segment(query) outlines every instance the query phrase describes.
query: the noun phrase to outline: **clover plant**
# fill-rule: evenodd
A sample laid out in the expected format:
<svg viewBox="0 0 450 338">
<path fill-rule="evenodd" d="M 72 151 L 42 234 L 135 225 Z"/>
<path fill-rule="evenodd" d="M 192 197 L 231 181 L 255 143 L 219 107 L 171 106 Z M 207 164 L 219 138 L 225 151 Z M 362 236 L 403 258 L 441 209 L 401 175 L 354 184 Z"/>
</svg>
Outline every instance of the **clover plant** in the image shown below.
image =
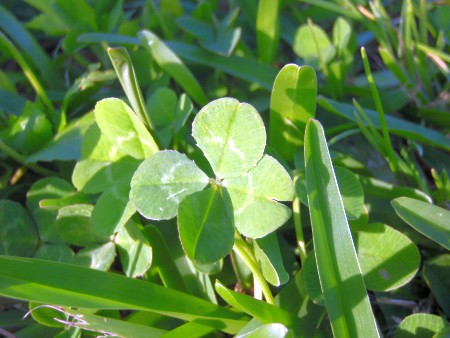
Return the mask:
<svg viewBox="0 0 450 338">
<path fill-rule="evenodd" d="M 266 134 L 263 122 L 257 111 L 250 105 L 231 98 L 224 98 L 213 101 L 201 109 L 193 121 L 192 135 L 210 164 L 216 176 L 209 178 L 195 163 L 179 152 L 171 150 L 164 150 L 153 154 L 143 161 L 135 172 L 131 181 L 130 199 L 140 214 L 149 219 L 158 220 L 170 219 L 177 216 L 180 239 L 189 258 L 203 264 L 216 261 L 227 255 L 233 247 L 235 232 L 235 227 L 240 234 L 253 239 L 264 237 L 274 231 L 286 222 L 291 215 L 291 209 L 278 201 L 292 201 L 294 194 L 292 180 L 284 168 L 275 158 L 264 154 L 266 143 Z"/>
</svg>

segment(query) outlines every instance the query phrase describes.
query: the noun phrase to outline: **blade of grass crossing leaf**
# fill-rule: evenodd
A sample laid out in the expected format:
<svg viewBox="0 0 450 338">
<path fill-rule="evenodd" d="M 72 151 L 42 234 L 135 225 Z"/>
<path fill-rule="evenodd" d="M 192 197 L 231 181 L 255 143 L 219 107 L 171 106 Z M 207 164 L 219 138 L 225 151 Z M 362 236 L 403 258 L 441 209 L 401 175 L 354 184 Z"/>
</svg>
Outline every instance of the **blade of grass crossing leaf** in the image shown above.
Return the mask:
<svg viewBox="0 0 450 338">
<path fill-rule="evenodd" d="M 142 30 L 138 35 L 142 43 L 161 68 L 176 80 L 183 89 L 201 106 L 205 105 L 208 101 L 205 93 L 195 77 L 173 51 L 153 33 L 147 30 Z"/>
<path fill-rule="evenodd" d="M 157 268 L 161 279 L 166 287 L 184 292 L 188 292 L 188 289 L 175 263 L 169 248 L 159 229 L 152 225 L 149 225 L 144 228 L 143 232 L 148 241 L 151 246 L 154 253 L 153 258 L 152 266 Z"/>
<path fill-rule="evenodd" d="M 201 318 L 202 324 L 207 325 L 231 334 L 238 332 L 246 323 L 245 317 L 240 314 L 231 311 L 194 296 L 148 282 L 132 279 L 119 275 L 71 265 L 34 259 L 0 256 L 0 295 L 7 297 L 49 304 L 82 308 L 121 309 L 140 310 L 154 312 L 189 321 Z"/>
<path fill-rule="evenodd" d="M 365 287 L 345 213 L 327 147 L 323 129 L 319 122 L 311 119 L 306 128 L 305 141 L 305 154 L 307 189 L 313 235 L 313 239 L 320 279 L 327 311 L 330 319 L 334 336 L 339 337 L 380 337 L 377 328 Z"/>
<path fill-rule="evenodd" d="M 260 0 L 258 6 L 256 26 L 257 34 L 257 43 L 259 59 L 264 62 L 268 63 L 272 63 L 275 57 L 278 48 L 279 34 L 279 0 Z"/>
<path fill-rule="evenodd" d="M 154 131 L 154 126 L 147 111 L 142 95 L 131 60 L 130 56 L 125 48 L 108 48 L 108 54 L 127 97 L 134 111 L 141 121 L 143 123 L 152 131 Z"/>
<path fill-rule="evenodd" d="M 54 108 L 42 85 L 37 77 L 25 59 L 22 54 L 6 36 L 0 31 L 0 46 L 4 48 L 12 55 L 15 60 L 23 70 L 25 76 L 28 80 L 46 107 L 44 111 L 46 113 L 48 118 L 52 123 L 55 130 L 59 129 L 59 125 L 60 121 Z"/>
<path fill-rule="evenodd" d="M 256 318 L 259 321 L 263 323 L 271 323 L 275 322 L 280 323 L 291 329 L 300 337 L 305 336 L 301 319 L 295 315 L 274 305 L 263 302 L 252 297 L 235 292 L 227 288 L 217 280 L 215 286 L 217 292 L 227 303 L 241 311 L 245 312 Z"/>
</svg>

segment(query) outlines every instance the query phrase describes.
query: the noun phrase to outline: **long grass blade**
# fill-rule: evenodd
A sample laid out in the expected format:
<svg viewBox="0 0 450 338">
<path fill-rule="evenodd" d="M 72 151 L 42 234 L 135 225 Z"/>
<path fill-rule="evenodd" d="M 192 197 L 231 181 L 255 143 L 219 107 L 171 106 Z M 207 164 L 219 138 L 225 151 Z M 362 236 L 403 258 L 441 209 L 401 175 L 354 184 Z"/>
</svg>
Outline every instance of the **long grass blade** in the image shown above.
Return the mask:
<svg viewBox="0 0 450 338">
<path fill-rule="evenodd" d="M 150 311 L 189 321 L 201 319 L 202 323 L 232 334 L 238 332 L 246 323 L 245 317 L 241 314 L 236 313 L 191 295 L 148 282 L 132 279 L 119 275 L 61 263 L 25 258 L 0 256 L 0 292 L 1 296 L 54 305 L 82 308 L 115 309 L 124 309 Z"/>
<path fill-rule="evenodd" d="M 375 319 L 370 305 L 349 227 L 331 161 L 322 126 L 318 121 L 311 119 L 306 128 L 305 139 L 305 153 L 307 193 L 309 203 L 314 245 L 321 285 L 327 310 L 335 337 L 379 337 Z"/>
</svg>

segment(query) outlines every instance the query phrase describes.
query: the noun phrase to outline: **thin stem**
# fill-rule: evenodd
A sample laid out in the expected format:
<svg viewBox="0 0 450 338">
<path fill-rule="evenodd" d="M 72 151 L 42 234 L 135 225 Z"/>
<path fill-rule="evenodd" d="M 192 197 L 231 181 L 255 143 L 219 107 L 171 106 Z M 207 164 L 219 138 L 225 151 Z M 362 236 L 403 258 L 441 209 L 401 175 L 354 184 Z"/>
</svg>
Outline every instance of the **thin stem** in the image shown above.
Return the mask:
<svg viewBox="0 0 450 338">
<path fill-rule="evenodd" d="M 233 249 L 245 263 L 249 268 L 253 274 L 255 279 L 259 284 L 261 288 L 263 295 L 267 302 L 271 304 L 275 304 L 274 298 L 268 285 L 254 258 L 248 245 L 244 240 L 239 233 L 235 232 L 235 241 Z"/>
<path fill-rule="evenodd" d="M 55 172 L 40 166 L 36 164 L 30 164 L 26 163 L 26 158 L 22 155 L 4 143 L 4 142 L 0 141 L 0 151 L 1 151 L 11 158 L 17 162 L 34 171 L 42 175 L 47 176 L 59 176 L 59 174 Z"/>
<path fill-rule="evenodd" d="M 306 244 L 304 238 L 301 220 L 301 214 L 300 207 L 301 209 L 300 201 L 298 197 L 296 197 L 293 202 L 293 215 L 294 225 L 299 252 L 300 260 L 303 266 L 307 256 L 306 248 Z"/>
</svg>

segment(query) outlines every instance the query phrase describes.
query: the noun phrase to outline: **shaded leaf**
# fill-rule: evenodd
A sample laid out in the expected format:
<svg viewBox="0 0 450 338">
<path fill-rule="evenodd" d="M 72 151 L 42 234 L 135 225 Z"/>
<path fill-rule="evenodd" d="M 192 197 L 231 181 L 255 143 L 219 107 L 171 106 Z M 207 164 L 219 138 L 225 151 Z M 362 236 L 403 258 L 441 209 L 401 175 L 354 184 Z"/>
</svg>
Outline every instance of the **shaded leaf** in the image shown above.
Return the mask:
<svg viewBox="0 0 450 338">
<path fill-rule="evenodd" d="M 71 184 L 61 178 L 53 177 L 49 178 L 44 178 L 37 181 L 31 186 L 27 193 L 27 200 L 26 205 L 38 228 L 40 238 L 48 242 L 61 242 L 61 239 L 58 234 L 56 228 L 56 224 L 57 210 L 51 210 L 40 208 L 40 202 L 45 199 L 55 199 L 69 196 L 74 190 Z"/>
<path fill-rule="evenodd" d="M 74 252 L 72 251 L 70 247 L 65 244 L 61 243 L 51 243 L 49 244 L 43 244 L 39 246 L 38 250 L 34 253 L 33 257 L 36 258 L 54 261 L 58 262 L 69 263 L 71 262 L 74 256 Z"/>
<path fill-rule="evenodd" d="M 450 280 L 448 277 L 450 274 L 450 254 L 444 254 L 428 259 L 424 264 L 423 271 L 423 275 L 426 282 L 433 294 L 436 300 L 441 307 L 444 311 L 447 316 L 450 317 L 450 296 L 449 292 L 450 288 Z"/>
<path fill-rule="evenodd" d="M 58 133 L 38 151 L 30 155 L 26 159 L 27 163 L 32 163 L 40 161 L 69 160 L 79 160 L 81 156 L 80 150 L 84 134 L 94 121 L 94 116 L 91 112 L 67 125 L 63 130 Z"/>
<path fill-rule="evenodd" d="M 201 264 L 213 263 L 225 257 L 232 249 L 234 242 L 234 228 L 224 206 L 223 201 L 218 191 L 214 189 L 207 189 L 207 190 L 195 192 L 184 199 L 180 204 L 178 210 L 178 225 L 181 243 L 188 257 L 192 260 Z"/>
<path fill-rule="evenodd" d="M 0 255 L 23 256 L 31 256 L 36 250 L 39 242 L 38 233 L 35 225 L 26 210 L 19 203 L 8 200 L 0 200 Z"/>
<path fill-rule="evenodd" d="M 98 235 L 93 231 L 91 223 L 91 214 L 93 207 L 92 205 L 84 204 L 77 205 L 74 205 L 63 207 L 58 212 L 56 227 L 60 237 L 68 243 L 79 246 L 85 246 L 91 244 L 105 242 L 107 238 Z"/>
<path fill-rule="evenodd" d="M 126 225 L 119 230 L 115 238 L 115 242 L 118 248 L 119 253 L 124 273 L 130 278 L 142 277 L 150 267 L 152 262 L 152 249 L 139 227 L 134 221 L 130 220 Z"/>
</svg>

